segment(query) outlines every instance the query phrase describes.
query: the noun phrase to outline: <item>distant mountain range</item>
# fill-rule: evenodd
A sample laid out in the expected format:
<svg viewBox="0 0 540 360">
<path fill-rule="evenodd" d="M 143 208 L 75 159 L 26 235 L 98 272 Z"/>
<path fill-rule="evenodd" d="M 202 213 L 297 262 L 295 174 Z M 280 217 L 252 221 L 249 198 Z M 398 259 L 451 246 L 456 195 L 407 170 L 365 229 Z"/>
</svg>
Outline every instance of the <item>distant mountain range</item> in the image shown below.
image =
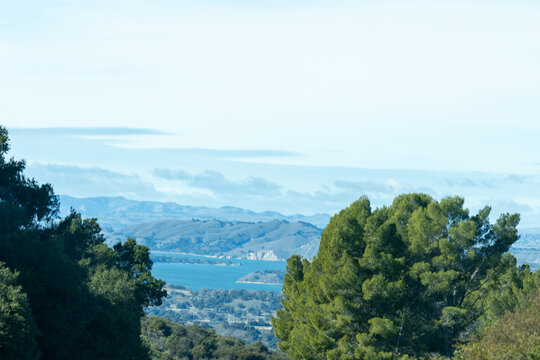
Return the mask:
<svg viewBox="0 0 540 360">
<path fill-rule="evenodd" d="M 84 216 L 97 218 L 110 244 L 132 237 L 153 250 L 170 251 L 205 255 L 266 260 L 284 260 L 294 253 L 311 258 L 317 253 L 322 231 L 331 217 L 325 213 L 308 216 L 298 214 L 288 215 L 270 211 L 257 212 L 235 207 L 208 208 L 182 205 L 172 202 L 136 201 L 118 197 L 75 198 L 67 195 L 60 195 L 61 214 L 66 216 L 72 208 Z"/>
<path fill-rule="evenodd" d="M 284 260 L 294 253 L 310 258 L 317 253 L 322 231 L 331 217 L 325 213 L 308 216 L 297 214 L 288 216 L 277 212 L 268 211 L 259 213 L 234 207 L 208 208 L 182 205 L 170 202 L 136 201 L 118 197 L 77 198 L 63 195 L 59 197 L 61 202 L 61 214 L 66 215 L 71 207 L 85 216 L 98 218 L 109 243 L 126 240 L 130 236 L 154 250 L 169 251 L 236 258 L 247 258 L 265 260 Z M 534 270 L 540 269 L 540 227 L 520 230 L 521 239 L 510 249 L 520 263 L 529 263 Z"/>
<path fill-rule="evenodd" d="M 174 220 L 189 220 L 193 219 L 204 220 L 219 220 L 233 222 L 265 222 L 275 220 L 285 220 L 291 222 L 304 222 L 312 224 L 320 228 L 326 227 L 331 216 L 327 214 L 318 214 L 307 216 L 299 214 L 287 215 L 272 211 L 256 212 L 240 208 L 227 206 L 218 208 L 213 208 L 182 205 L 172 202 L 139 201 L 131 200 L 121 197 L 106 197 L 76 198 L 62 194 L 60 198 L 61 206 L 61 214 L 67 215 L 71 207 L 86 217 L 96 217 L 104 230 L 109 233 L 130 225 L 167 219 Z"/>
</svg>

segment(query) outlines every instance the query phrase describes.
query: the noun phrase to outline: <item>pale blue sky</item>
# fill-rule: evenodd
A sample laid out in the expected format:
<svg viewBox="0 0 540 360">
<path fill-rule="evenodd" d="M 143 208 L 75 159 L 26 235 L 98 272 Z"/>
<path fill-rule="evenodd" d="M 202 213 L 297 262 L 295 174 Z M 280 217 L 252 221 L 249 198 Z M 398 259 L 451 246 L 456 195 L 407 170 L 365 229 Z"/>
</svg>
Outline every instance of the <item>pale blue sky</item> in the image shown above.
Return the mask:
<svg viewBox="0 0 540 360">
<path fill-rule="evenodd" d="M 85 127 L 79 133 L 65 129 L 12 132 L 14 154 L 28 159 L 32 174 L 54 184 L 58 192 L 81 196 L 120 194 L 134 198 L 158 198 L 209 206 L 234 205 L 260 210 L 313 213 L 337 211 L 365 192 L 382 204 L 399 192 L 423 190 L 437 196 L 460 194 L 468 197 L 471 207 L 490 202 L 497 209 L 522 212 L 527 226 L 540 226 L 540 141 L 540 3 L 529 1 L 262 1 L 59 1 L 1 0 L 0 9 L 0 122 L 10 128 Z M 148 129 L 126 133 L 122 128 Z"/>
</svg>

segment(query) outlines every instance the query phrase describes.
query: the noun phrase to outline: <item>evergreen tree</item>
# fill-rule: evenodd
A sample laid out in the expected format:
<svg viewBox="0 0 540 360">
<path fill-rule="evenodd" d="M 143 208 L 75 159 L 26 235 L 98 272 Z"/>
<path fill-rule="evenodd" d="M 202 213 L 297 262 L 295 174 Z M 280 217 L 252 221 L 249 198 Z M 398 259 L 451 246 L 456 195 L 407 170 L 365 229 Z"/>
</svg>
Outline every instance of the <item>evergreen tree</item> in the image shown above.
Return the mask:
<svg viewBox="0 0 540 360">
<path fill-rule="evenodd" d="M 0 127 L 0 358 L 7 359 L 39 358 L 44 360 L 79 359 L 149 359 L 149 354 L 140 337 L 140 323 L 144 307 L 161 304 L 161 298 L 166 295 L 163 282 L 154 278 L 151 274 L 152 262 L 149 256 L 149 249 L 130 239 L 111 248 L 106 246 L 100 228 L 95 219 L 84 219 L 74 211 L 58 223 L 58 201 L 50 185 L 38 185 L 35 180 L 24 177 L 25 162 L 5 158 L 9 148 L 7 129 Z"/>
<path fill-rule="evenodd" d="M 34 340 L 36 329 L 27 295 L 22 292 L 22 288 L 16 282 L 18 274 L 12 272 L 6 267 L 4 263 L 0 262 L 0 358 L 8 360 L 11 359 L 32 359 L 32 354 L 35 348 L 35 340 Z"/>
<path fill-rule="evenodd" d="M 502 281 L 509 281 L 508 274 L 513 272 L 517 278 L 524 278 L 529 268 L 517 269 L 513 257 L 506 253 L 518 237 L 517 228 L 519 215 L 502 214 L 494 225 L 489 222 L 490 207 L 485 207 L 472 217 L 463 207 L 464 199 L 457 197 L 444 198 L 439 202 L 424 194 L 399 195 L 390 206 L 372 210 L 368 199 L 363 197 L 333 217 L 323 232 L 319 252 L 311 263 L 296 256 L 289 258 L 283 290 L 284 299 L 272 322 L 275 334 L 281 341 L 277 346 L 293 359 L 396 359 L 433 353 L 452 354 L 455 339 L 474 325 L 485 312 L 483 304 Z"/>
</svg>

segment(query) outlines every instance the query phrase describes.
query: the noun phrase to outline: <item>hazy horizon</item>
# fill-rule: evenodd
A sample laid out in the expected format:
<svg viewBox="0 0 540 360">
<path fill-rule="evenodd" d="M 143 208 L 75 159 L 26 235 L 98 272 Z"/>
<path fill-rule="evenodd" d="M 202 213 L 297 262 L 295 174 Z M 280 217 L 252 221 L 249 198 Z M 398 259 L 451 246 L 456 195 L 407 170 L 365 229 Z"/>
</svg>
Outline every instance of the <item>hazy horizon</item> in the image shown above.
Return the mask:
<svg viewBox="0 0 540 360">
<path fill-rule="evenodd" d="M 11 133 L 13 156 L 28 160 L 28 174 L 43 182 L 51 182 L 58 193 L 76 196 L 123 196 L 137 200 L 155 200 L 214 207 L 228 205 L 259 211 L 271 210 L 289 214 L 335 213 L 365 193 L 377 207 L 391 202 L 395 195 L 407 192 L 425 192 L 438 199 L 450 195 L 463 196 L 472 212 L 485 205 L 493 206 L 493 219 L 502 212 L 521 212 L 523 227 L 540 227 L 540 87 L 539 4 L 528 1 L 479 1 L 436 3 L 425 1 L 295 1 L 273 0 L 258 3 L 209 1 L 67 1 L 7 0 L 0 3 L 0 72 L 0 117 Z"/>
</svg>

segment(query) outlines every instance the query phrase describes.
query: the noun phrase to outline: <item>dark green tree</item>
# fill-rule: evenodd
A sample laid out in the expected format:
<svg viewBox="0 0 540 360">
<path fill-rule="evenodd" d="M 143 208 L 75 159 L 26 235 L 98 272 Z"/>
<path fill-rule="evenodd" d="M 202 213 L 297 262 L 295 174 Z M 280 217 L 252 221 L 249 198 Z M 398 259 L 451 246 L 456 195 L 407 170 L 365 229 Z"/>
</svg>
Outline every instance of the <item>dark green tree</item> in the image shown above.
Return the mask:
<svg viewBox="0 0 540 360">
<path fill-rule="evenodd" d="M 34 349 L 36 345 L 35 342 L 36 329 L 29 302 L 26 295 L 17 283 L 17 278 L 18 274 L 12 272 L 6 267 L 4 263 L 0 262 L 0 358 L 8 360 L 11 359 L 32 359 Z"/>
<path fill-rule="evenodd" d="M 399 195 L 390 206 L 372 210 L 368 199 L 364 197 L 334 216 L 323 232 L 319 252 L 311 263 L 296 256 L 289 258 L 283 290 L 284 300 L 273 321 L 275 335 L 282 341 L 277 346 L 293 359 L 398 359 L 434 353 L 451 355 L 456 338 L 473 327 L 484 314 L 487 307 L 483 304 L 504 279 L 504 275 L 514 271 L 519 279 L 528 269 L 518 270 L 511 255 L 505 255 L 518 236 L 516 227 L 519 221 L 519 215 L 502 214 L 494 224 L 489 223 L 490 207 L 485 207 L 472 217 L 463 206 L 464 200 L 458 197 L 444 198 L 439 202 L 424 194 Z"/>
<path fill-rule="evenodd" d="M 57 215 L 58 211 L 58 200 L 49 184 L 38 185 L 35 180 L 24 177 L 23 172 L 25 168 L 25 162 L 20 160 L 18 161 L 12 158 L 8 160 L 6 156 L 10 148 L 8 134 L 7 130 L 0 125 L 0 210 L 2 214 L 0 218 L 0 229 L 5 233 L 35 226 L 42 221 L 49 221 Z"/>
<path fill-rule="evenodd" d="M 82 219 L 81 215 L 73 212 L 57 223 L 58 215 L 58 201 L 50 185 L 38 185 L 35 180 L 26 178 L 23 173 L 25 162 L 5 158 L 10 146 L 6 129 L 0 126 L 0 261 L 6 265 L 0 266 L 0 358 L 23 358 L 27 357 L 45 359 L 146 359 L 150 356 L 140 337 L 140 320 L 145 306 L 158 305 L 166 294 L 163 289 L 164 283 L 151 275 L 152 264 L 148 248 L 138 245 L 131 239 L 112 248 L 108 248 L 96 219 Z"/>
</svg>

